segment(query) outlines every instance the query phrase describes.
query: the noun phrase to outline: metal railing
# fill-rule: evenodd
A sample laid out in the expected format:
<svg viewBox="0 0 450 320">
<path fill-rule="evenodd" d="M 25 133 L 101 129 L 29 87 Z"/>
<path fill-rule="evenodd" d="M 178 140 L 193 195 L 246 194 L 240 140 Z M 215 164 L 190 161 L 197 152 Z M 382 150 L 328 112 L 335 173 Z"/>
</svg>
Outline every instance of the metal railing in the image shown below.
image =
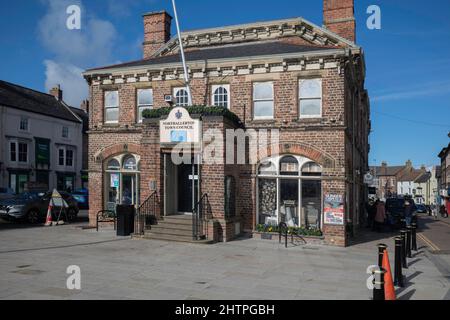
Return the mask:
<svg viewBox="0 0 450 320">
<path fill-rule="evenodd" d="M 192 222 L 193 240 L 203 240 L 207 238 L 208 234 L 208 219 L 210 219 L 212 215 L 211 212 L 211 206 L 210 206 L 207 193 L 204 193 L 201 198 L 195 205 L 193 209 L 192 218 Z"/>
<path fill-rule="evenodd" d="M 157 192 L 155 191 L 150 194 L 148 198 L 137 208 L 135 218 L 135 222 L 134 235 L 143 235 L 146 228 L 148 226 L 156 223 L 157 217 Z"/>
</svg>

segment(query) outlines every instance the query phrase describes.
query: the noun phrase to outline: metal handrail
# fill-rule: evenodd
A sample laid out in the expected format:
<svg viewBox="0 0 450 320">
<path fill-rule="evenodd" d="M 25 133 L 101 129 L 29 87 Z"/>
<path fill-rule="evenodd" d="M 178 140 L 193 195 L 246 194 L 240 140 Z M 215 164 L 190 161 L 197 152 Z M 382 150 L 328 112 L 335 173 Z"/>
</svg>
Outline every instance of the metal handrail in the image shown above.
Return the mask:
<svg viewBox="0 0 450 320">
<path fill-rule="evenodd" d="M 137 235 L 143 235 L 147 225 L 151 225 L 153 220 L 154 221 L 158 218 L 156 217 L 157 199 L 157 191 L 153 191 L 147 198 L 136 210 L 135 223 L 134 233 Z"/>
<path fill-rule="evenodd" d="M 207 238 L 207 218 L 209 218 L 210 212 L 210 207 L 209 203 L 208 194 L 204 193 L 198 202 L 194 205 L 192 213 L 192 224 L 193 240 L 202 240 Z"/>
</svg>

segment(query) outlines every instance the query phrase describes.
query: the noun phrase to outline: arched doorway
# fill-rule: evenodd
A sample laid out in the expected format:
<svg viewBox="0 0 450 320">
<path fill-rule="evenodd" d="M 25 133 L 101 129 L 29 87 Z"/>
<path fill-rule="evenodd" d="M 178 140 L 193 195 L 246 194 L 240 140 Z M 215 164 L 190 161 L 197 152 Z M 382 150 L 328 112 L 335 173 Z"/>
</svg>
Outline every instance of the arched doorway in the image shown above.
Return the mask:
<svg viewBox="0 0 450 320">
<path fill-rule="evenodd" d="M 139 186 L 140 170 L 139 166 L 140 156 L 133 154 L 120 154 L 122 155 L 117 155 L 110 158 L 105 161 L 105 206 L 107 209 L 114 210 L 117 204 L 125 204 L 139 206 Z"/>
<path fill-rule="evenodd" d="M 321 229 L 322 205 L 322 167 L 318 164 L 305 157 L 294 155 L 281 155 L 263 159 L 258 166 L 257 179 L 257 224 L 263 224 L 276 225 L 282 222 L 286 222 L 288 226 L 297 227 L 316 228 Z"/>
</svg>

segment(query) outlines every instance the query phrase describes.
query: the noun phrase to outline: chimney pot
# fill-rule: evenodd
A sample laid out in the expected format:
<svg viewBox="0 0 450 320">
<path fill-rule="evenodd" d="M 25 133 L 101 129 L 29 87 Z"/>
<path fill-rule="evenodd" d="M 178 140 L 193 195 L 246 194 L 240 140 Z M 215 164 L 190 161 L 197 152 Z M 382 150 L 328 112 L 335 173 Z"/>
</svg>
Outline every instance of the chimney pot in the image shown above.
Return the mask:
<svg viewBox="0 0 450 320">
<path fill-rule="evenodd" d="M 58 101 L 62 101 L 63 99 L 63 92 L 60 88 L 60 86 L 59 84 L 57 85 L 51 89 L 50 88 L 49 94 L 54 96 Z"/>
</svg>

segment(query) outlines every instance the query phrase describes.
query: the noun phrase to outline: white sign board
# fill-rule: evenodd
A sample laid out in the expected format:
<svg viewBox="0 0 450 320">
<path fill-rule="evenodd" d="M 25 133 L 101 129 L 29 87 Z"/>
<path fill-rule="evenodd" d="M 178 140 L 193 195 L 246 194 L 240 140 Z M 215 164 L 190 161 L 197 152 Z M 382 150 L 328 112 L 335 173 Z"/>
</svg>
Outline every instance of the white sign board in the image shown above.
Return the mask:
<svg viewBox="0 0 450 320">
<path fill-rule="evenodd" d="M 201 123 L 199 119 L 192 119 L 186 109 L 181 107 L 176 107 L 171 110 L 166 120 L 160 120 L 160 143 L 196 143 L 200 142 L 201 130 Z"/>
</svg>

